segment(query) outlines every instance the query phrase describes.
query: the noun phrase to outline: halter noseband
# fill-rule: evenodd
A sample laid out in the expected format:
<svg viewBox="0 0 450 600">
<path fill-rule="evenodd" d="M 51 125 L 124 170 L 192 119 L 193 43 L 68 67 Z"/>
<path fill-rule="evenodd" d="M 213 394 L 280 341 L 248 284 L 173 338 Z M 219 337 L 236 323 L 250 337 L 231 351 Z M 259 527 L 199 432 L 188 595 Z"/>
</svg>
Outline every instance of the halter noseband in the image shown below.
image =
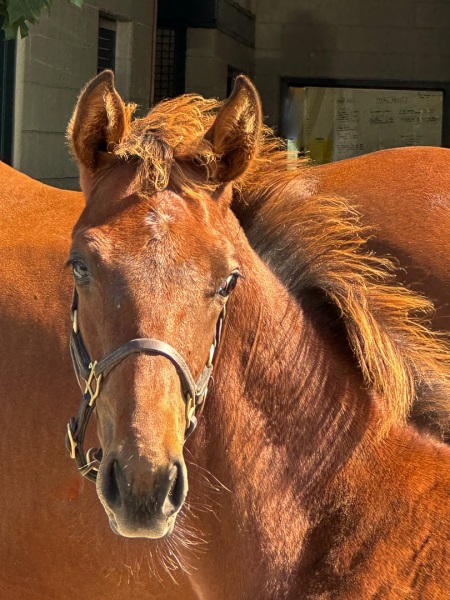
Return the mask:
<svg viewBox="0 0 450 600">
<path fill-rule="evenodd" d="M 214 338 L 210 350 L 208 360 L 198 379 L 194 380 L 186 361 L 172 346 L 158 339 L 148 338 L 133 339 L 105 356 L 99 361 L 91 361 L 79 331 L 77 318 L 78 296 L 75 289 L 71 312 L 73 327 L 70 338 L 70 352 L 75 373 L 83 394 L 77 416 L 71 417 L 67 426 L 66 445 L 71 458 L 75 460 L 80 474 L 90 480 L 95 481 L 97 477 L 98 465 L 101 459 L 101 449 L 90 448 L 85 454 L 83 446 L 85 434 L 89 419 L 95 407 L 96 400 L 100 392 L 102 380 L 125 358 L 133 354 L 146 354 L 166 357 L 174 366 L 180 379 L 185 405 L 186 425 L 185 440 L 194 430 L 197 423 L 195 413 L 198 408 L 200 414 L 203 409 L 213 368 L 213 362 L 215 351 L 220 341 L 226 311 L 225 304 L 218 317 Z"/>
</svg>

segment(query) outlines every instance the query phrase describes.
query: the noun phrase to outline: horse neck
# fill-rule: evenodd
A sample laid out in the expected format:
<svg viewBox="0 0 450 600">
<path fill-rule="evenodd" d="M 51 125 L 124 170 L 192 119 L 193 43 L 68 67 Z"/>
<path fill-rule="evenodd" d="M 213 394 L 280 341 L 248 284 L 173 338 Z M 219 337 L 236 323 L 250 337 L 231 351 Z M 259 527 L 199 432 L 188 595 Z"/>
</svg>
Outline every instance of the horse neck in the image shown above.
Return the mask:
<svg viewBox="0 0 450 600">
<path fill-rule="evenodd" d="M 248 248 L 242 270 L 246 278 L 239 283 L 230 300 L 223 336 L 214 374 L 214 381 L 200 427 L 190 447 L 195 463 L 206 469 L 232 492 L 219 498 L 219 521 L 209 523 L 211 538 L 229 542 L 234 557 L 238 552 L 231 547 L 243 549 L 239 559 L 244 562 L 252 557 L 269 569 L 277 581 L 284 580 L 300 552 L 308 530 L 321 511 L 321 503 L 327 502 L 327 489 L 333 491 L 333 479 L 367 431 L 373 417 L 369 412 L 371 404 L 364 396 L 362 378 L 342 337 L 340 341 L 318 327 L 306 309 L 301 307 L 253 252 Z M 204 488 L 191 479 L 191 499 L 204 498 Z M 264 547 L 264 556 L 254 556 L 255 548 L 260 553 Z M 245 548 L 242 540 L 243 529 L 246 537 Z M 226 535 L 219 529 L 224 526 Z"/>
<path fill-rule="evenodd" d="M 214 382 L 205 412 L 205 431 L 213 440 L 210 463 L 214 473 L 232 483 L 235 477 L 240 478 L 243 470 L 253 469 L 255 488 L 261 478 L 270 479 L 275 487 L 286 478 L 286 470 L 292 470 L 293 479 L 305 503 L 319 488 L 323 490 L 325 481 L 332 477 L 352 452 L 375 418 L 369 396 L 343 333 L 338 335 L 317 324 L 315 317 L 295 300 L 247 245 L 245 256 L 245 280 L 240 283 L 230 299 L 223 338 L 214 375 Z M 217 473 L 217 465 L 223 465 L 222 473 Z"/>
</svg>

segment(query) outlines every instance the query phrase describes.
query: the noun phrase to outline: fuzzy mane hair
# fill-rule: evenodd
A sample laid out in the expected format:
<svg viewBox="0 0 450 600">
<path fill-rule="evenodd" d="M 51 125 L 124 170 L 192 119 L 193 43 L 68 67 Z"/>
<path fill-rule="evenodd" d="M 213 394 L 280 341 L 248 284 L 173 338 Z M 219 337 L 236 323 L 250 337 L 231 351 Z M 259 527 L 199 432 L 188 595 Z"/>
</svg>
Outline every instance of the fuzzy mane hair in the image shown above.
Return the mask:
<svg viewBox="0 0 450 600">
<path fill-rule="evenodd" d="M 293 170 L 280 141 L 265 127 L 261 133 L 258 152 L 241 178 L 235 182 L 233 207 L 253 247 L 297 299 L 318 290 L 326 303 L 333 305 L 339 321 L 344 325 L 347 339 L 366 381 L 379 400 L 383 415 L 380 432 L 387 432 L 392 426 L 404 423 L 409 418 L 444 440 L 450 431 L 450 351 L 445 338 L 429 330 L 426 320 L 434 309 L 430 301 L 395 282 L 395 266 L 391 260 L 370 254 L 365 245 L 371 232 L 362 226 L 357 211 L 344 198 L 316 196 L 303 199 L 293 193 L 291 182 L 301 179 L 305 169 L 310 168 L 306 161 L 300 161 Z M 159 191 L 171 186 L 182 194 L 198 197 L 203 193 L 212 193 L 217 187 L 215 175 L 220 158 L 205 137 L 213 122 L 220 103 L 194 95 L 185 95 L 159 104 L 144 118 L 128 122 L 126 137 L 115 147 L 114 154 L 123 159 L 138 159 L 140 176 L 145 184 Z"/>
</svg>

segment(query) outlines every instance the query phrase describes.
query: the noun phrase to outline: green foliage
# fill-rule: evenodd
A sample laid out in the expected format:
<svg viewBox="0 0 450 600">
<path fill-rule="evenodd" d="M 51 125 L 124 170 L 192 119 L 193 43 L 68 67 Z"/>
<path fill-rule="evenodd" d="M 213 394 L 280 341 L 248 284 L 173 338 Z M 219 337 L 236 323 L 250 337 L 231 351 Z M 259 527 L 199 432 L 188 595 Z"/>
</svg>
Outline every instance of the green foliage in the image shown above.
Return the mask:
<svg viewBox="0 0 450 600">
<path fill-rule="evenodd" d="M 49 10 L 52 4 L 53 0 L 0 0 L 0 17 L 3 17 L 3 28 L 6 39 L 12 39 L 16 37 L 18 30 L 20 30 L 21 37 L 25 37 L 28 33 L 29 29 L 28 25 L 38 23 L 41 15 L 44 11 Z M 83 0 L 67 0 L 72 4 L 80 8 L 83 4 Z"/>
</svg>

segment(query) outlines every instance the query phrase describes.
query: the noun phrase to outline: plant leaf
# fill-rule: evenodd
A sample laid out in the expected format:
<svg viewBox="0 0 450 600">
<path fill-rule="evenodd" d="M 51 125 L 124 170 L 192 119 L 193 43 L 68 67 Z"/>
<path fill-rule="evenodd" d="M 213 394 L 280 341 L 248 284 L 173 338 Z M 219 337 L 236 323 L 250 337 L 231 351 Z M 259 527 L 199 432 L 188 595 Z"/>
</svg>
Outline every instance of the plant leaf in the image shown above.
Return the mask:
<svg viewBox="0 0 450 600">
<path fill-rule="evenodd" d="M 13 24 L 17 21 L 23 20 L 32 23 L 37 23 L 43 11 L 50 8 L 52 0 L 9 0 L 8 9 L 8 19 L 10 24 Z"/>
<path fill-rule="evenodd" d="M 2 27 L 5 33 L 5 39 L 14 39 L 19 29 L 22 37 L 27 37 L 29 29 L 27 23 L 34 24 L 38 23 L 40 17 L 45 10 L 49 10 L 52 4 L 53 0 L 0 0 L 0 16 L 4 16 Z M 71 4 L 81 9 L 84 0 L 66 0 Z M 0 18 L 0 23 L 3 21 Z"/>
</svg>

